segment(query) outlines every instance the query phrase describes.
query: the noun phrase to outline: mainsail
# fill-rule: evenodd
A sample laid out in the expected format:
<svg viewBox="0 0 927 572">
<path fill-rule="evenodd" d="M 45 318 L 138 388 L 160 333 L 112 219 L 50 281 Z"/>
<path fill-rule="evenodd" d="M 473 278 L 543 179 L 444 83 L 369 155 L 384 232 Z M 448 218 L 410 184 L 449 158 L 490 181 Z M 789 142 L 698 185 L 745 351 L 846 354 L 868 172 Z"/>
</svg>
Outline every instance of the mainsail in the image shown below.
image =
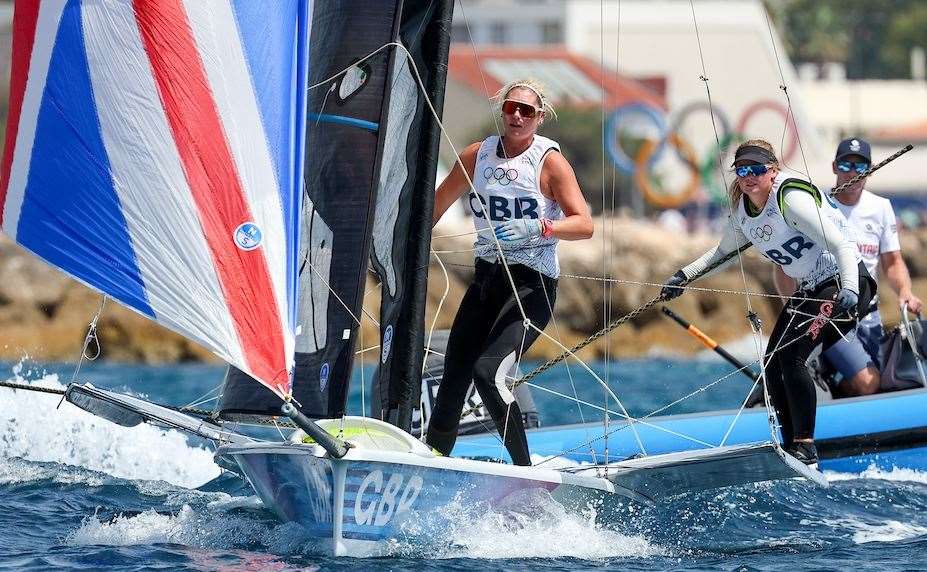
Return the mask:
<svg viewBox="0 0 927 572">
<path fill-rule="evenodd" d="M 345 413 L 349 378 L 353 366 L 369 255 L 383 283 L 382 336 L 387 375 L 417 389 L 421 374 L 423 308 L 426 284 L 432 198 L 437 154 L 437 127 L 425 103 L 426 94 L 440 110 L 443 97 L 452 4 L 451 0 L 412 0 L 392 2 L 374 0 L 348 3 L 317 3 L 314 11 L 308 124 L 308 139 L 299 262 L 299 332 L 296 339 L 296 370 L 293 394 L 302 412 L 312 417 L 337 417 Z M 219 411 L 223 417 L 278 414 L 279 407 L 271 395 L 231 367 L 223 387 Z M 389 44 L 400 40 L 413 56 L 428 93 L 421 93 L 405 51 Z M 391 384 L 389 395 L 405 395 L 405 403 L 418 402 L 412 390 L 399 390 Z M 396 407 L 385 403 L 384 411 Z"/>
<path fill-rule="evenodd" d="M 407 431 L 411 429 L 413 409 L 419 405 L 422 379 L 425 318 L 424 314 L 430 250 L 433 202 L 441 127 L 424 100 L 429 99 L 439 117 L 442 113 L 453 7 L 453 0 L 407 0 L 404 4 L 400 36 L 419 72 L 424 90 L 419 88 L 408 57 L 402 53 L 396 54 L 391 76 L 390 119 L 386 127 L 384 150 L 379 177 L 371 261 L 381 282 L 381 301 L 380 318 L 381 344 L 376 382 L 380 388 L 379 417 Z"/>
<path fill-rule="evenodd" d="M 46 0 L 15 3 L 10 112 L 0 179 L 1 229 L 28 250 L 91 287 L 200 344 L 251 375 L 280 397 L 288 393 L 294 346 L 298 207 L 302 181 L 308 34 L 309 0 L 270 3 L 228 0 L 112 0 L 108 1 Z"/>
</svg>

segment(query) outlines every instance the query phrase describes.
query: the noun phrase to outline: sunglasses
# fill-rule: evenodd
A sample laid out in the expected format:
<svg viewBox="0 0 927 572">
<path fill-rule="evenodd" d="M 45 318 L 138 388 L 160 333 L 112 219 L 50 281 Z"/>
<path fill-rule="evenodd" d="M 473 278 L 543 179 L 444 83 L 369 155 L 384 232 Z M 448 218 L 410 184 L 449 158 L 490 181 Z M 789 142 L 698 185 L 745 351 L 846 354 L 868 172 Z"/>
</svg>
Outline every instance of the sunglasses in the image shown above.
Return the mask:
<svg viewBox="0 0 927 572">
<path fill-rule="evenodd" d="M 836 161 L 836 165 L 837 169 L 842 172 L 849 172 L 853 170 L 857 173 L 862 174 L 869 170 L 870 164 L 869 162 Z"/>
<path fill-rule="evenodd" d="M 734 170 L 737 176 L 741 178 L 753 175 L 758 176 L 767 173 L 768 167 L 762 164 L 752 164 L 736 167 Z"/>
<path fill-rule="evenodd" d="M 518 102 L 511 100 L 505 100 L 502 104 L 502 110 L 504 114 L 514 115 L 515 111 L 519 111 L 522 117 L 529 118 L 533 118 L 540 112 L 537 108 L 529 104 Z"/>
</svg>

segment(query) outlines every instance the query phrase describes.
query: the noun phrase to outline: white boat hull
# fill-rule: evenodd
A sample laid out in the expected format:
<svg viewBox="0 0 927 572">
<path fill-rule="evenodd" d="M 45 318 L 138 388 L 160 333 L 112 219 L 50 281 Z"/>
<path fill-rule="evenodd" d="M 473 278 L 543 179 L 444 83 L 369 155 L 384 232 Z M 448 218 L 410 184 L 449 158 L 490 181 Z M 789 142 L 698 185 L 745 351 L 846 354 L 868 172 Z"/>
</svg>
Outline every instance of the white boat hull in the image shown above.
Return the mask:
<svg viewBox="0 0 927 572">
<path fill-rule="evenodd" d="M 563 503 L 583 502 L 591 497 L 619 493 L 635 498 L 640 498 L 602 478 L 570 474 L 552 470 L 398 452 L 354 448 L 342 459 L 329 458 L 319 446 L 296 444 L 247 444 L 221 447 L 216 455 L 235 461 L 265 504 L 283 520 L 299 523 L 318 543 L 318 553 L 361 557 L 386 554 L 396 541 L 421 534 L 431 538 L 448 525 L 447 519 L 460 508 L 489 508 L 501 505 L 515 495 L 542 492 Z"/>
</svg>

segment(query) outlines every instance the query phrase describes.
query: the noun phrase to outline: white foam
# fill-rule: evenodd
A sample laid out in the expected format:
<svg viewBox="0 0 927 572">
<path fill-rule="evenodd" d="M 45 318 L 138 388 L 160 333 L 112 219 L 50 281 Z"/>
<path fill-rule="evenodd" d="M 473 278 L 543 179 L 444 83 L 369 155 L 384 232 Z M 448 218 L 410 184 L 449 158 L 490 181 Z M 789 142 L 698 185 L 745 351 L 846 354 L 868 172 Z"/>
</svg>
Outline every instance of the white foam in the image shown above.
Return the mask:
<svg viewBox="0 0 927 572">
<path fill-rule="evenodd" d="M 150 510 L 132 515 L 117 515 L 107 520 L 101 520 L 98 515 L 86 518 L 78 529 L 73 532 L 65 539 L 65 543 L 71 546 L 102 545 L 107 546 L 124 546 L 172 543 L 211 549 L 237 549 L 244 544 L 259 544 L 273 554 L 291 554 L 311 551 L 314 544 L 299 525 L 292 523 L 279 524 L 249 515 L 240 516 L 231 514 L 224 510 L 217 511 L 183 505 L 178 512 L 167 514 Z"/>
<path fill-rule="evenodd" d="M 188 525 L 195 519 L 195 512 L 188 506 L 183 506 L 180 512 L 175 515 L 164 515 L 151 510 L 129 517 L 120 515 L 107 522 L 103 522 L 94 517 L 86 519 L 82 524 L 68 539 L 68 545 L 96 545 L 119 546 L 161 543 L 183 542 Z"/>
<path fill-rule="evenodd" d="M 924 536 L 927 532 L 927 527 L 919 526 L 912 524 L 899 522 L 892 519 L 881 524 L 857 523 L 850 523 L 857 529 L 853 535 L 853 541 L 858 544 L 874 542 L 894 542 Z"/>
<path fill-rule="evenodd" d="M 20 461 L 16 459 L 7 459 L 5 463 L 0 463 L 0 485 L 11 485 L 40 480 L 49 477 L 48 471 L 40 465 L 31 464 Z"/>
<path fill-rule="evenodd" d="M 868 479 L 881 480 L 893 482 L 913 482 L 923 484 L 927 484 L 927 473 L 913 469 L 894 467 L 890 470 L 881 469 L 873 465 L 871 465 L 859 473 L 843 473 L 828 471 L 824 473 L 829 482 L 834 482 L 864 479 Z"/>
<path fill-rule="evenodd" d="M 574 558 L 588 560 L 597 560 L 616 557 L 635 558 L 665 555 L 665 551 L 642 536 L 630 536 L 606 528 L 597 522 L 597 510 L 591 505 L 578 512 L 572 512 L 546 494 L 539 494 L 535 491 L 524 497 L 511 499 L 505 507 L 489 510 L 474 518 L 472 506 L 466 507 L 453 503 L 441 510 L 450 522 L 457 523 L 448 535 L 449 547 L 438 557 L 449 558 L 509 559 L 518 558 Z M 459 520 L 454 512 L 461 512 Z"/>
<path fill-rule="evenodd" d="M 839 519 L 824 519 L 821 523 L 840 531 L 850 529 L 852 541 L 857 544 L 862 544 L 874 542 L 895 542 L 919 537 L 927 535 L 927 527 L 909 523 L 905 523 L 895 520 L 888 520 L 877 522 L 868 522 L 855 517 Z"/>
<path fill-rule="evenodd" d="M 0 395 L 0 457 L 19 457 L 30 461 L 49 462 L 78 466 L 126 479 L 160 480 L 186 487 L 198 486 L 219 475 L 222 470 L 213 462 L 212 453 L 204 448 L 191 446 L 184 435 L 176 431 L 161 429 L 145 424 L 127 428 L 96 417 L 66 402 L 56 409 L 61 398 L 57 395 L 19 390 L 2 389 Z M 21 362 L 13 370 L 14 375 L 9 381 L 59 389 L 65 389 L 56 374 L 47 374 L 33 380 L 23 379 Z M 21 477 L 0 475 L 0 479 Z"/>
<path fill-rule="evenodd" d="M 568 458 L 558 455 L 548 456 L 533 454 L 531 454 L 531 461 L 533 466 L 541 466 L 546 469 L 557 470 L 561 469 L 576 468 L 582 466 L 592 466 L 591 463 L 585 462 L 578 462 Z"/>
</svg>

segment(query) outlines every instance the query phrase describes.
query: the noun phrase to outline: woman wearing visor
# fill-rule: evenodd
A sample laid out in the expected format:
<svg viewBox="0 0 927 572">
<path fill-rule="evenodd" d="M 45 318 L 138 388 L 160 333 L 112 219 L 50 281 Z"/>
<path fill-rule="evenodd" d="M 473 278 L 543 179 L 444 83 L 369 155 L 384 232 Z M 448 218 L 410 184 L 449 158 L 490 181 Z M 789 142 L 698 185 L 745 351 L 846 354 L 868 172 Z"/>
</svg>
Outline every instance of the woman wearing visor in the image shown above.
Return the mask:
<svg viewBox="0 0 927 572">
<path fill-rule="evenodd" d="M 816 410 L 816 391 L 805 363 L 814 348 L 821 344 L 825 350 L 856 327 L 858 316 L 865 312 L 875 291 L 875 284 L 861 262 L 857 247 L 845 219 L 831 199 L 802 177 L 780 170 L 772 145 L 756 138 L 737 147 L 733 164 L 736 176 L 730 188 L 733 214 L 719 244 L 666 280 L 661 295 L 667 301 L 683 293 L 680 284 L 749 242 L 764 256 L 781 267 L 782 271 L 796 281 L 798 289 L 779 315 L 771 333 L 764 360 L 767 387 L 780 421 L 784 449 L 796 458 L 810 465 L 817 464 L 817 452 L 813 442 Z"/>
<path fill-rule="evenodd" d="M 501 136 L 493 135 L 466 148 L 455 166 L 436 191 L 434 217 L 435 224 L 452 204 L 469 191 L 468 204 L 478 234 L 475 243 L 475 275 L 462 300 L 449 335 L 444 370 L 428 428 L 427 443 L 442 454 L 449 455 L 454 447 L 465 398 L 472 380 L 503 439 L 514 464 L 531 465 L 522 414 L 511 390 L 510 371 L 551 319 L 560 267 L 556 251 L 558 240 L 580 240 L 592 237 L 593 227 L 590 214 L 572 168 L 561 154 L 557 143 L 536 133 L 548 114 L 554 113 L 540 85 L 530 79 L 509 83 L 497 94 L 501 113 Z"/>
</svg>

